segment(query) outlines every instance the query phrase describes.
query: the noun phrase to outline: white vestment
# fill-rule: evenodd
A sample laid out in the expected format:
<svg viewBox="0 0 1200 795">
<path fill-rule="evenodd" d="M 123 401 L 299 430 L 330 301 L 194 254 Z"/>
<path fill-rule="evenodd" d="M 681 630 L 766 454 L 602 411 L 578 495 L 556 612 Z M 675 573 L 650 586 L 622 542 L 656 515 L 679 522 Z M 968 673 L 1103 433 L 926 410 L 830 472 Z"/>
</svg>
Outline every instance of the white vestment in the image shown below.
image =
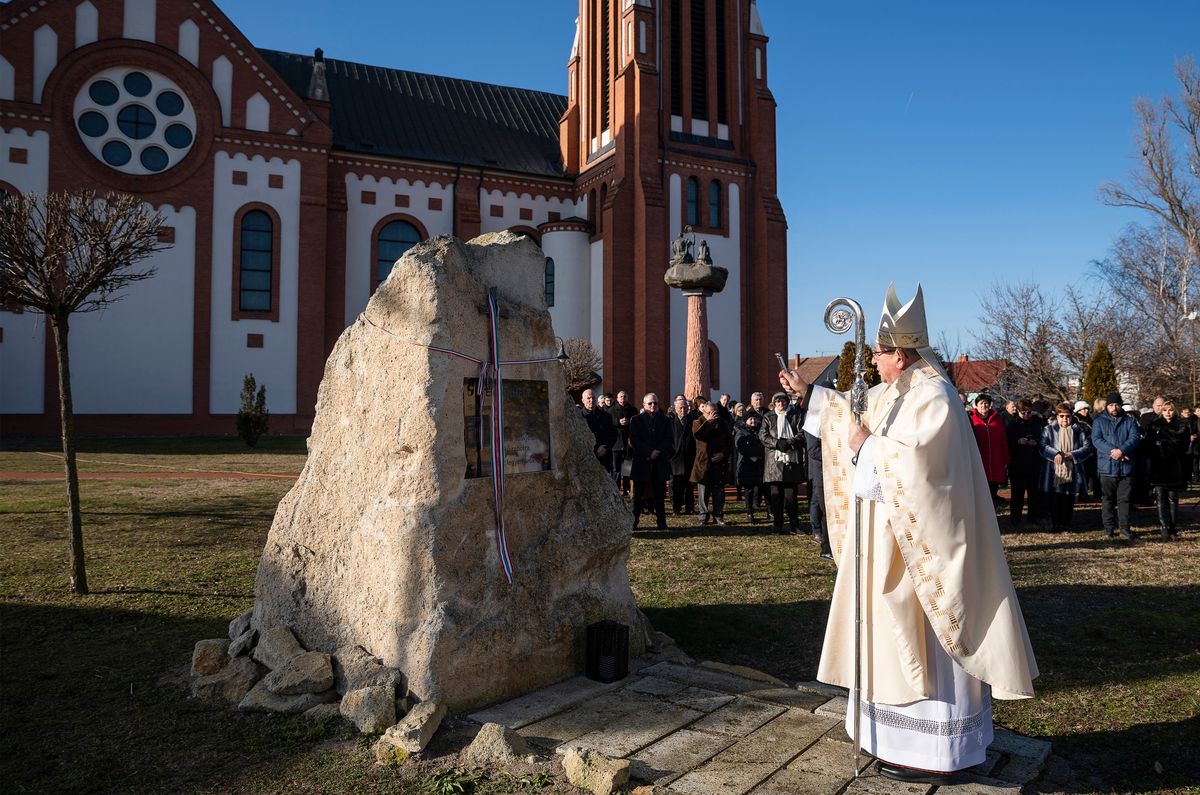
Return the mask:
<svg viewBox="0 0 1200 795">
<path fill-rule="evenodd" d="M 936 771 L 953 771 L 981 763 L 992 737 L 991 696 L 1014 698 L 1031 697 L 1036 666 L 1006 564 L 986 483 L 967 419 L 955 392 L 935 369 L 919 361 L 904 372 L 895 384 L 872 388 L 864 422 L 873 434 L 855 457 L 848 448 L 849 406 L 844 394 L 815 387 L 804 429 L 822 437 L 830 539 L 839 568 L 818 679 L 853 688 L 854 587 L 853 496 L 863 497 L 863 656 L 862 745 L 865 751 L 889 762 Z M 847 732 L 853 733 L 853 715 L 847 715 Z"/>
</svg>

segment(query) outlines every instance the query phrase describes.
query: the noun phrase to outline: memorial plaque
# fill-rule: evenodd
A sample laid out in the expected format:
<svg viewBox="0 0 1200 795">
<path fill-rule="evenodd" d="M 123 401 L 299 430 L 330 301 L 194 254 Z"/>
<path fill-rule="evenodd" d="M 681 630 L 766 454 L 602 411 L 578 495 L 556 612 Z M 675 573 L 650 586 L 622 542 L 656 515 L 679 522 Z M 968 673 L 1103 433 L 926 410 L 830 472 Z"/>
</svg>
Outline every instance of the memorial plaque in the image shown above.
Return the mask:
<svg viewBox="0 0 1200 795">
<path fill-rule="evenodd" d="M 504 413 L 503 421 L 505 474 L 547 471 L 551 468 L 548 389 L 547 381 L 503 379 Z M 466 378 L 463 385 L 464 439 L 466 458 L 466 479 L 492 476 L 491 446 L 492 432 L 492 395 L 486 387 L 480 394 L 479 378 Z"/>
</svg>

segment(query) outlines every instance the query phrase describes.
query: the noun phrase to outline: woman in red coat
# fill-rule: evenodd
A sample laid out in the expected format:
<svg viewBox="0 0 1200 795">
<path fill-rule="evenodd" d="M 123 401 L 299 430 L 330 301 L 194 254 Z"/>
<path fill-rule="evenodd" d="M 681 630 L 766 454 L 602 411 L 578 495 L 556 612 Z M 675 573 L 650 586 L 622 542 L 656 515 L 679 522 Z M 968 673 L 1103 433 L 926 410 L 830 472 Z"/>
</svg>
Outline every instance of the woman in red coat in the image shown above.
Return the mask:
<svg viewBox="0 0 1200 795">
<path fill-rule="evenodd" d="M 992 497 L 996 497 L 999 486 L 1006 481 L 1006 468 L 1010 459 L 1005 426 L 1001 416 L 992 410 L 993 400 L 988 394 L 982 393 L 975 400 L 975 408 L 968 413 L 981 456 L 984 470 Z"/>
</svg>

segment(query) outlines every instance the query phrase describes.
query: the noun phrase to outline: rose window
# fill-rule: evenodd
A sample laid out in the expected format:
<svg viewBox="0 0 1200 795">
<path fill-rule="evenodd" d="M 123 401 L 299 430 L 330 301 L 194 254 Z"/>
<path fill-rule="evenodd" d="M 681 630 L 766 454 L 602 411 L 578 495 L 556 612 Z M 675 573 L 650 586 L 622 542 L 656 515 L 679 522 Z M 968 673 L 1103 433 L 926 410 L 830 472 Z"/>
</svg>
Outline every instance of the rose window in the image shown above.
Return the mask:
<svg viewBox="0 0 1200 795">
<path fill-rule="evenodd" d="M 119 67 L 106 70 L 96 75 L 85 84 L 75 99 L 74 116 L 81 140 L 92 155 L 113 169 L 127 174 L 148 175 L 163 172 L 178 164 L 190 150 L 195 139 L 196 119 L 193 107 L 177 84 L 159 73 L 146 69 Z"/>
</svg>

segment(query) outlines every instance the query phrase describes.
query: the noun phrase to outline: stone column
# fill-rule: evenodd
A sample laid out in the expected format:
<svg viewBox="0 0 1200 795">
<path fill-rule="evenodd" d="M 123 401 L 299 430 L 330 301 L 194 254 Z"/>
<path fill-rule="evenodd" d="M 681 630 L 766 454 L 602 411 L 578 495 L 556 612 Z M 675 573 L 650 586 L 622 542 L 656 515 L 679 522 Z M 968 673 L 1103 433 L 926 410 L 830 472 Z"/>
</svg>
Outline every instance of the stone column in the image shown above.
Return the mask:
<svg viewBox="0 0 1200 795">
<path fill-rule="evenodd" d="M 687 322 L 684 393 L 689 400 L 698 395 L 710 398 L 711 376 L 709 368 L 707 310 L 707 298 L 712 294 L 705 290 L 682 290 L 683 295 L 687 297 Z"/>
</svg>

